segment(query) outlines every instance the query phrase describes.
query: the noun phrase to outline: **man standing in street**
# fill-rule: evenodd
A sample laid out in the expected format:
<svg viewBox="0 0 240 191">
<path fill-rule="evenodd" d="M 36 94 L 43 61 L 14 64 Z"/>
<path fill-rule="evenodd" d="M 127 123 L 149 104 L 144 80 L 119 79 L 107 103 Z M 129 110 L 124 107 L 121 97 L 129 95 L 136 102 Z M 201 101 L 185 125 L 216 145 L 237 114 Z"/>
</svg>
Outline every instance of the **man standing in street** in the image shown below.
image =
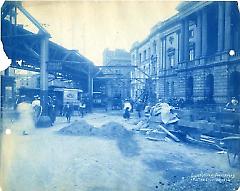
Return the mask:
<svg viewBox="0 0 240 191">
<path fill-rule="evenodd" d="M 48 105 L 48 114 L 50 118 L 51 122 L 51 125 L 52 127 L 56 119 L 56 106 L 50 98 Z"/>
<path fill-rule="evenodd" d="M 136 110 L 138 114 L 138 117 L 141 118 L 141 113 L 142 111 L 144 106 L 143 105 L 142 101 L 139 99 L 136 104 Z"/>
<path fill-rule="evenodd" d="M 67 104 L 64 108 L 64 112 L 68 123 L 70 123 L 71 122 L 71 118 L 73 110 L 69 103 L 67 103 Z"/>
<path fill-rule="evenodd" d="M 86 107 L 86 104 L 82 101 L 84 100 L 80 101 L 79 108 L 80 113 L 82 118 L 83 118 Z"/>
</svg>

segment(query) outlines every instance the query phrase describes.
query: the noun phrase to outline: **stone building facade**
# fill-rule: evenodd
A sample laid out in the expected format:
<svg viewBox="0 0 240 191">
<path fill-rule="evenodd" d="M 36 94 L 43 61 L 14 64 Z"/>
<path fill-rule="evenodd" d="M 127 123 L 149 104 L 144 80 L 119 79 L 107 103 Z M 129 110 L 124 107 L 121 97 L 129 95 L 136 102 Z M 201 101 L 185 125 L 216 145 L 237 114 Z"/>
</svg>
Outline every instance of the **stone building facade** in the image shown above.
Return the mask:
<svg viewBox="0 0 240 191">
<path fill-rule="evenodd" d="M 152 88 L 157 97 L 165 99 L 178 98 L 193 102 L 202 101 L 209 103 L 226 103 L 230 97 L 235 97 L 240 98 L 240 17 L 237 2 L 182 2 L 177 6 L 178 13 L 164 22 L 159 23 L 153 27 L 148 37 L 142 42 L 138 42 L 134 43 L 131 49 L 131 62 L 136 68 L 131 74 L 133 78 L 131 93 L 132 97 L 138 97 L 143 93 L 147 86 L 147 81 L 151 81 Z M 147 74 L 143 74 L 138 68 L 144 70 Z"/>
<path fill-rule="evenodd" d="M 121 49 L 117 49 L 113 51 L 108 49 L 105 49 L 103 53 L 103 66 L 105 66 L 104 70 L 103 71 L 104 75 L 109 79 L 106 82 L 106 95 L 110 98 L 119 97 L 117 98 L 125 99 L 130 97 L 130 89 L 131 81 L 130 77 L 131 67 L 130 69 L 131 64 L 130 53 L 126 51 Z"/>
</svg>

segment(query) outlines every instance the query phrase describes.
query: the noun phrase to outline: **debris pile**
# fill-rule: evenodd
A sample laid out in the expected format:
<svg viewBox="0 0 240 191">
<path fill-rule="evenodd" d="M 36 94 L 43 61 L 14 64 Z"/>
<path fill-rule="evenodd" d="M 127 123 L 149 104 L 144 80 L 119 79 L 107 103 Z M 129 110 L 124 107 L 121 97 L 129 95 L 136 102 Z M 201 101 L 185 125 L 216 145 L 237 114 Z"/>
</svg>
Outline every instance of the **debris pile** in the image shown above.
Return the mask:
<svg viewBox="0 0 240 191">
<path fill-rule="evenodd" d="M 157 103 L 156 105 L 146 110 L 150 110 L 150 113 L 147 120 L 140 121 L 133 130 L 145 135 L 147 139 L 157 141 L 161 140 L 165 140 L 165 139 L 167 135 L 175 141 L 178 142 L 180 141 L 176 136 L 171 133 L 169 127 L 170 127 L 180 120 L 178 118 L 176 113 L 173 113 L 173 107 L 166 103 Z"/>
<path fill-rule="evenodd" d="M 165 124 L 169 124 L 177 122 L 179 120 L 176 113 L 174 113 L 171 111 L 175 108 L 166 103 L 157 103 L 156 105 L 152 107 L 152 114 L 150 115 L 155 116 L 159 116 L 161 122 Z"/>
<path fill-rule="evenodd" d="M 152 130 L 146 131 L 146 137 L 144 138 L 154 141 L 158 141 L 165 140 L 166 137 L 166 133 L 163 132 L 156 129 Z"/>
</svg>

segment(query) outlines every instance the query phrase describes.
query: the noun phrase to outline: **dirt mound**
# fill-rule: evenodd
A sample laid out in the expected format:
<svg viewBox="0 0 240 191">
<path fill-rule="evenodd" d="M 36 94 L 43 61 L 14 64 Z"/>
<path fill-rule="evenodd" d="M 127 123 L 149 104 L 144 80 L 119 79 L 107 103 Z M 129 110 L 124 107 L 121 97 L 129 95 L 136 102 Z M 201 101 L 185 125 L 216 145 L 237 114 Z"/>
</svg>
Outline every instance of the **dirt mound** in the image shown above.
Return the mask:
<svg viewBox="0 0 240 191">
<path fill-rule="evenodd" d="M 89 124 L 84 120 L 80 120 L 82 121 L 77 121 L 59 130 L 59 131 L 61 134 L 72 135 L 84 135 L 88 136 L 90 135 L 94 135 L 94 130 L 95 128 Z"/>
<path fill-rule="evenodd" d="M 90 125 L 85 121 L 81 120 L 61 129 L 59 133 L 66 135 L 87 136 L 93 136 L 106 139 L 116 140 L 117 145 L 119 149 L 123 155 L 129 157 L 134 156 L 139 154 L 139 147 L 137 143 L 133 138 L 133 133 L 124 128 L 121 124 L 114 122 L 110 122 L 101 126 L 100 128 L 96 128 Z"/>
<path fill-rule="evenodd" d="M 80 120 L 82 121 L 77 121 L 65 127 L 58 131 L 62 134 L 71 135 L 92 136 L 91 135 L 103 137 L 114 138 L 128 137 L 132 135 L 132 133 L 124 128 L 121 124 L 114 122 L 110 122 L 101 126 L 100 128 L 96 128 L 89 124 L 84 120 Z"/>
<path fill-rule="evenodd" d="M 120 124 L 115 122 L 110 122 L 108 123 L 101 126 L 103 127 L 99 128 L 99 130 L 98 135 L 101 136 L 106 136 L 111 138 L 124 137 L 128 137 L 132 135 L 133 134 Z"/>
</svg>

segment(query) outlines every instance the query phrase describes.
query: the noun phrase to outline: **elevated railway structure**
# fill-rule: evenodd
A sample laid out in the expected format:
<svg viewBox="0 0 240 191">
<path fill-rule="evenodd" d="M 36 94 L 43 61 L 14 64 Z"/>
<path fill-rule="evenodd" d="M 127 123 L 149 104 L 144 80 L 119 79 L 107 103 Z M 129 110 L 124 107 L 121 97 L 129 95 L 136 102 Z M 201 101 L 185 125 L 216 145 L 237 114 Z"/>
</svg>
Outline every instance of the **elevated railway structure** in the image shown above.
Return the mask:
<svg viewBox="0 0 240 191">
<path fill-rule="evenodd" d="M 1 8 L 1 38 L 4 50 L 8 58 L 12 60 L 10 67 L 31 71 L 40 72 L 40 89 L 41 105 L 43 108 L 43 116 L 46 116 L 47 108 L 48 90 L 49 74 L 53 75 L 55 79 L 60 78 L 74 81 L 77 87 L 75 88 L 80 88 L 91 97 L 93 84 L 93 76 L 98 70 L 92 62 L 82 55 L 76 50 L 69 50 L 51 41 L 50 40 L 51 36 L 48 32 L 23 6 L 21 2 L 17 1 L 6 1 Z M 24 15 L 39 32 L 35 33 L 24 29 L 23 25 L 17 23 L 17 18 L 18 12 Z M 8 69 L 7 69 L 2 77 L 5 82 L 10 80 Z M 3 83 L 1 89 L 4 94 L 4 85 Z"/>
</svg>

